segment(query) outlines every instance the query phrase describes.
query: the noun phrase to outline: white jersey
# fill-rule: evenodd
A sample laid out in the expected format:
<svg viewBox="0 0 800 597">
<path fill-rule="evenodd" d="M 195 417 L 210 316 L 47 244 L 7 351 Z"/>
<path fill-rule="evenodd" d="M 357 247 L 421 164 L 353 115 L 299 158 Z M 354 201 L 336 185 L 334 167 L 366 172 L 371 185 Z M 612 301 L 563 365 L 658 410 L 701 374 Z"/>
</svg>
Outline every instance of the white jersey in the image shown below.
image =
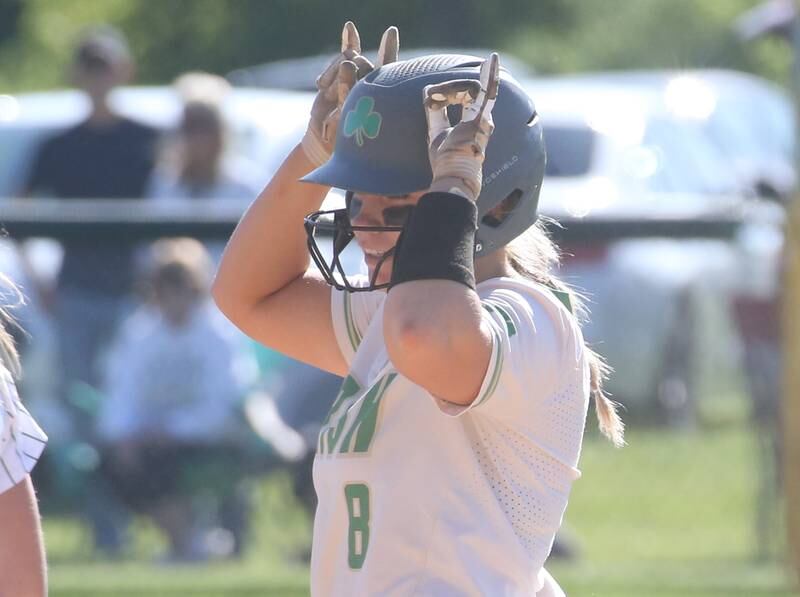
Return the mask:
<svg viewBox="0 0 800 597">
<path fill-rule="evenodd" d="M 572 483 L 581 475 L 577 468 L 589 397 L 589 366 L 577 320 L 550 290 L 522 280 L 496 277 L 478 284 L 477 290 L 491 324 L 493 339 L 491 360 L 477 398 L 467 407 L 438 400 L 400 374 L 388 359 L 382 328 L 384 292 L 352 293 L 332 291 L 332 313 L 337 339 L 351 370 L 320 431 L 313 478 L 319 499 L 315 520 L 311 570 L 313 595 L 536 595 L 548 577 L 543 567 L 564 514 Z"/>
<path fill-rule="evenodd" d="M 46 444 L 47 437 L 25 408 L 19 399 L 14 381 L 9 371 L 0 362 L 0 494 L 21 482 L 35 466 Z"/>
</svg>

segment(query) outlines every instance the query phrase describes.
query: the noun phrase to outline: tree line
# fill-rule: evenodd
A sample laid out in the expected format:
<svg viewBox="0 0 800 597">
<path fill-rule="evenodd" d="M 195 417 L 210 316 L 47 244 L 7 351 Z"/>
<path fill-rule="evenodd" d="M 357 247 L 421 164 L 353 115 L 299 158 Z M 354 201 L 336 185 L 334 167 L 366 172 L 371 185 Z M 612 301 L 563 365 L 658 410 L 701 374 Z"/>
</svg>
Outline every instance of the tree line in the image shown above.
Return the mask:
<svg viewBox="0 0 800 597">
<path fill-rule="evenodd" d="M 759 0 L 602 0 L 401 0 L 195 0 L 0 0 L 0 93 L 62 86 L 73 42 L 84 27 L 97 23 L 114 24 L 128 36 L 139 66 L 140 83 L 166 84 L 182 71 L 199 69 L 223 74 L 237 68 L 273 60 L 335 51 L 342 22 L 351 18 L 358 25 L 365 47 L 373 49 L 386 26 L 393 24 L 401 29 L 401 47 L 488 47 L 513 54 L 539 72 L 552 73 L 607 69 L 721 67 L 748 71 L 787 83 L 792 51 L 782 42 L 769 39 L 745 43 L 736 38 L 731 25 L 738 15 L 757 4 Z"/>
</svg>

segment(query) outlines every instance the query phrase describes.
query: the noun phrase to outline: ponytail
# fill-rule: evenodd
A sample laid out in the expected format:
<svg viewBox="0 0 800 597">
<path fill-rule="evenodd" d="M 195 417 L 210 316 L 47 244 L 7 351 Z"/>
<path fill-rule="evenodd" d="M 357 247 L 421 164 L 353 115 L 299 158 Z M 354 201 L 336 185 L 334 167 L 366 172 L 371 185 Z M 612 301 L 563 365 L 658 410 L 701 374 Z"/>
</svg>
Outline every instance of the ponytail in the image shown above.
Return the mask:
<svg viewBox="0 0 800 597">
<path fill-rule="evenodd" d="M 557 248 L 548 236 L 541 220 L 506 247 L 510 265 L 516 273 L 522 277 L 560 292 L 568 294 L 575 314 L 580 320 L 586 320 L 588 313 L 581 296 L 560 280 L 549 272 L 561 261 Z M 594 402 L 600 431 L 617 447 L 625 446 L 624 433 L 624 424 L 618 412 L 619 404 L 610 400 L 602 387 L 611 370 L 602 357 L 587 345 L 585 348 L 587 352 L 590 372 L 590 395 Z"/>
<path fill-rule="evenodd" d="M 625 446 L 624 433 L 624 424 L 618 412 L 619 404 L 609 399 L 603 388 L 604 382 L 612 370 L 600 355 L 587 346 L 589 358 L 590 376 L 590 392 L 594 401 L 598 425 L 602 433 L 618 448 Z"/>
</svg>

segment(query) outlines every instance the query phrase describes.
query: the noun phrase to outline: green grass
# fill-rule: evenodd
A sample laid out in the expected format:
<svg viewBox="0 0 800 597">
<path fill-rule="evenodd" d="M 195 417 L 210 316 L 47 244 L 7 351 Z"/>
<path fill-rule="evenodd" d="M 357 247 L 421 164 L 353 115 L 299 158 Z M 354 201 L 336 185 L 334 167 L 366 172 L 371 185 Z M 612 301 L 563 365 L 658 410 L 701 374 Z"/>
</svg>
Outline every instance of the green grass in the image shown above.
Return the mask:
<svg viewBox="0 0 800 597">
<path fill-rule="evenodd" d="M 603 597 L 689 595 L 728 596 L 793 595 L 787 569 L 781 562 L 785 547 L 781 531 L 781 519 L 777 503 L 769 540 L 765 546 L 768 558 L 758 557 L 755 524 L 755 514 L 760 462 L 755 438 L 738 427 L 720 427 L 684 434 L 661 431 L 628 433 L 629 446 L 618 451 L 598 440 L 588 442 L 581 462 L 584 477 L 575 484 L 564 526 L 579 538 L 581 556 L 576 564 L 552 563 L 552 572 L 571 594 Z"/>
<path fill-rule="evenodd" d="M 45 520 L 45 534 L 50 564 L 52 597 L 97 597 L 116 596 L 179 597 L 263 596 L 268 595 L 292 597 L 308 594 L 308 569 L 299 556 L 310 546 L 311 523 L 294 501 L 288 476 L 276 473 L 258 488 L 259 511 L 253 531 L 253 546 L 242 561 L 200 565 L 168 566 L 156 563 L 165 548 L 164 540 L 151 524 L 143 520 L 136 522 L 135 543 L 125 561 L 97 560 L 90 549 L 90 539 L 85 528 L 73 519 Z"/>
<path fill-rule="evenodd" d="M 584 475 L 575 485 L 564 527 L 578 546 L 579 558 L 571 562 L 553 561 L 547 566 L 570 595 L 603 597 L 694 596 L 795 596 L 787 569 L 781 562 L 784 549 L 779 516 L 773 522 L 773 531 L 767 549 L 772 556 L 758 561 L 755 535 L 755 503 L 760 463 L 755 438 L 737 425 L 721 425 L 700 431 L 681 433 L 651 430 L 629 433 L 629 446 L 618 451 L 596 437 L 587 439 L 581 465 Z M 51 563 L 52 594 L 56 597 L 142 596 L 290 596 L 308 594 L 308 569 L 293 557 L 309 545 L 310 523 L 292 500 L 287 476 L 275 475 L 259 488 L 260 511 L 256 524 L 253 548 L 242 562 L 177 568 L 150 564 L 164 545 L 150 524 L 140 522 L 131 556 L 126 562 L 92 561 L 85 529 L 70 519 L 45 520 L 45 529 Z"/>
</svg>

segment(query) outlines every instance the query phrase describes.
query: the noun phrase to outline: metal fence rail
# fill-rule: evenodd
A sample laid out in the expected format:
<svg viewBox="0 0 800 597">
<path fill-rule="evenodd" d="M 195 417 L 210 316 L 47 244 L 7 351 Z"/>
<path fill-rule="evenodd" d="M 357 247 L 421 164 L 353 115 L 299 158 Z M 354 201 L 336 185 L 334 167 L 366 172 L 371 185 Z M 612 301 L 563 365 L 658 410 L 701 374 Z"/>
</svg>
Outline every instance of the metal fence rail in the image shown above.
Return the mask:
<svg viewBox="0 0 800 597">
<path fill-rule="evenodd" d="M 0 201 L 0 223 L 11 238 L 50 237 L 63 240 L 92 238 L 101 241 L 150 239 L 168 236 L 190 236 L 207 239 L 228 237 L 246 208 L 241 202 L 212 200 L 173 201 L 115 200 L 63 200 L 43 199 L 15 200 Z M 747 211 L 737 204 L 726 208 L 713 215 L 687 213 L 679 216 L 640 218 L 588 218 L 566 217 L 556 221 L 545 219 L 553 240 L 572 243 L 606 241 L 624 238 L 708 238 L 731 239 L 748 216 Z"/>
</svg>

